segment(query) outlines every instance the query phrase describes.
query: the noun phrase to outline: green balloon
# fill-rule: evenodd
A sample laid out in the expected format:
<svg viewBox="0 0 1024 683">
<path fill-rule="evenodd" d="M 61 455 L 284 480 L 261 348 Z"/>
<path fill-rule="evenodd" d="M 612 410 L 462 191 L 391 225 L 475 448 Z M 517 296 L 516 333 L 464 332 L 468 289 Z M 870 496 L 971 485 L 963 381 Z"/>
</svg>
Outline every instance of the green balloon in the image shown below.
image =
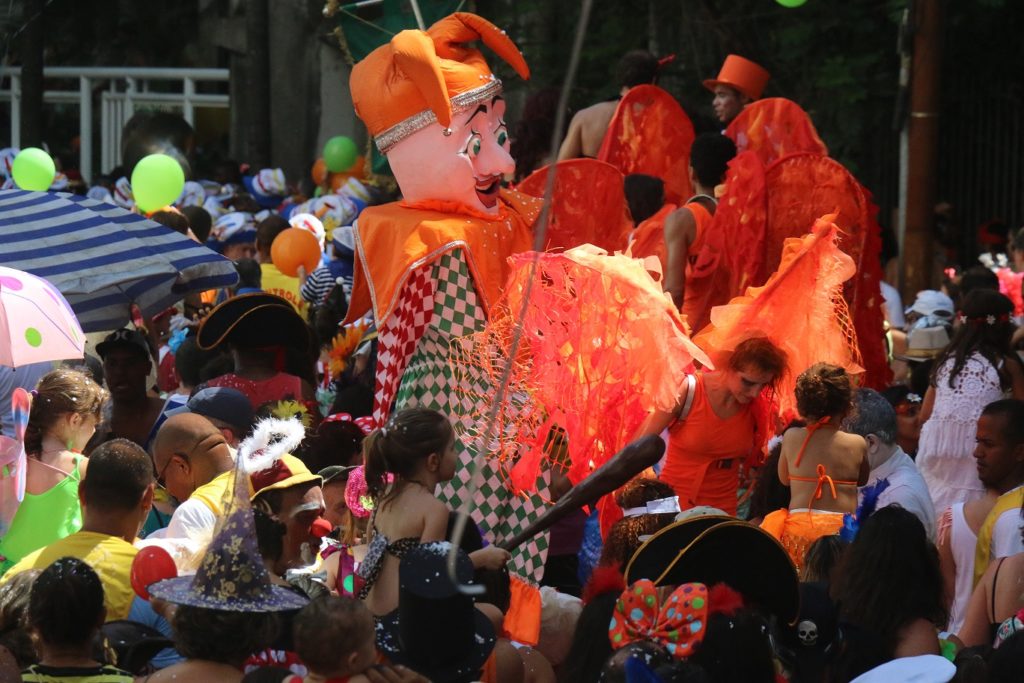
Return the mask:
<svg viewBox="0 0 1024 683">
<path fill-rule="evenodd" d="M 322 157 L 328 170 L 333 173 L 348 171 L 356 162 L 358 155 L 358 149 L 355 143 L 351 138 L 344 136 L 336 136 L 329 139 L 325 144 Z"/>
<path fill-rule="evenodd" d="M 784 7 L 789 8 L 794 8 L 799 7 L 805 4 L 806 0 L 776 0 L 778 4 Z"/>
<path fill-rule="evenodd" d="M 13 161 L 11 170 L 13 179 L 20 189 L 34 191 L 44 191 L 49 189 L 55 177 L 56 172 L 55 165 L 52 159 L 44 150 L 37 148 L 25 148 L 18 153 Z"/>
<path fill-rule="evenodd" d="M 143 158 L 136 164 L 131 177 L 131 186 L 134 199 L 139 209 L 146 213 L 158 210 L 175 202 L 181 195 L 185 183 L 184 173 L 179 163 L 170 156 L 163 154 L 152 154 Z"/>
</svg>

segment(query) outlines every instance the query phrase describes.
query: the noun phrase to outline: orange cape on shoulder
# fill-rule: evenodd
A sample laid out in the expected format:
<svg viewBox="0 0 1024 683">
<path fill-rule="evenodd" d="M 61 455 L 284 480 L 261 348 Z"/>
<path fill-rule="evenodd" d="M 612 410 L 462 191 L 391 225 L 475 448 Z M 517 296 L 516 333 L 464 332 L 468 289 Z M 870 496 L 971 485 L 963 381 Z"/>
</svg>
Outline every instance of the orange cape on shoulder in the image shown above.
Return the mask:
<svg viewBox="0 0 1024 683">
<path fill-rule="evenodd" d="M 506 259 L 513 254 L 530 250 L 532 246 L 531 227 L 540 209 L 541 201 L 513 191 L 502 191 L 498 216 L 491 216 L 448 202 L 421 203 L 414 206 L 399 202 L 366 208 L 362 213 L 354 232 L 357 256 L 355 263 L 352 294 L 345 323 L 357 320 L 372 310 L 378 325 L 392 314 L 405 281 L 416 268 L 436 260 L 443 254 L 459 248 L 464 249 L 477 294 L 486 311 L 496 302 L 509 271 Z"/>
</svg>

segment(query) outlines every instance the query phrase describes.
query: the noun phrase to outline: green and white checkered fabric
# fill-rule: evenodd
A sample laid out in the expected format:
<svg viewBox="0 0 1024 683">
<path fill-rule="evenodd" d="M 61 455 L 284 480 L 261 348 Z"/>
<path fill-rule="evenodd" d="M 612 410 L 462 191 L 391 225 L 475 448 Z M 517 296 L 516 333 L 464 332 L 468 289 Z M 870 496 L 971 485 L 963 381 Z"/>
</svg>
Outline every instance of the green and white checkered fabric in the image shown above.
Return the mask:
<svg viewBox="0 0 1024 683">
<path fill-rule="evenodd" d="M 467 396 L 485 394 L 485 378 L 468 371 L 454 378 L 448 361 L 452 339 L 484 330 L 487 318 L 477 299 L 462 250 L 456 250 L 441 257 L 433 267 L 432 278 L 435 289 L 433 315 L 401 380 L 394 409 L 418 406 L 432 408 L 448 415 L 457 422 L 456 433 L 465 433 L 469 421 L 479 407 L 466 404 Z M 526 526 L 545 510 L 549 483 L 545 475 L 538 479 L 537 491 L 528 497 L 515 495 L 506 484 L 508 476 L 497 459 L 479 456 L 473 443 L 458 442 L 458 463 L 454 478 L 442 487 L 439 497 L 454 509 L 458 509 L 470 494 L 475 473 L 476 490 L 472 497 L 472 518 L 491 541 L 500 542 Z M 537 536 L 513 552 L 512 569 L 519 576 L 536 583 L 541 578 L 548 547 L 548 533 Z M 471 382 L 481 384 L 472 391 L 460 391 L 455 382 Z"/>
</svg>

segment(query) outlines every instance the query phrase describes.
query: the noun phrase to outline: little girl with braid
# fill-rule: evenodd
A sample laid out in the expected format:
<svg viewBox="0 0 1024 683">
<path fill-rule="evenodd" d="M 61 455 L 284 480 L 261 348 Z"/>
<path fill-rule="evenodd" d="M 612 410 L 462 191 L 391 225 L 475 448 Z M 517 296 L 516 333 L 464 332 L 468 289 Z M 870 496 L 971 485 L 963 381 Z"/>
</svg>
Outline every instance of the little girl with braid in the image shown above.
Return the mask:
<svg viewBox="0 0 1024 683">
<path fill-rule="evenodd" d="M 398 569 L 401 556 L 420 544 L 445 540 L 450 511 L 435 495 L 436 486 L 454 477 L 456 465 L 455 433 L 447 418 L 436 411 L 423 408 L 410 408 L 394 414 L 383 426 L 364 439 L 365 475 L 368 492 L 374 500 L 374 508 L 368 529 L 369 549 L 357 572 L 365 582 L 360 594 L 373 614 L 381 616 L 398 607 Z M 507 551 L 492 545 L 469 554 L 475 568 L 500 569 L 511 557 Z"/>
</svg>

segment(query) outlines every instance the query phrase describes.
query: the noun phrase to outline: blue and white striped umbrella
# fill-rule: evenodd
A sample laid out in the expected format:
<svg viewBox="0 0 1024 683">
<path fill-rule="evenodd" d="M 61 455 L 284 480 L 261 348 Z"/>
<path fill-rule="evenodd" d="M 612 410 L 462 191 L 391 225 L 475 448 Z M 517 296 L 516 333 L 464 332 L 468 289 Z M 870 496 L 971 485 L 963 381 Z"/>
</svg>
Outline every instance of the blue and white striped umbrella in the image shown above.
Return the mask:
<svg viewBox="0 0 1024 683">
<path fill-rule="evenodd" d="M 202 245 L 162 225 L 114 206 L 81 196 L 63 193 L 4 190 L 0 192 L 0 265 L 25 271 L 44 278 L 57 287 L 69 302 L 85 332 L 115 329 L 129 322 L 131 304 L 137 304 L 144 316 L 152 316 L 178 301 L 187 293 L 233 285 L 237 280 L 237 274 L 231 262 Z"/>
</svg>

